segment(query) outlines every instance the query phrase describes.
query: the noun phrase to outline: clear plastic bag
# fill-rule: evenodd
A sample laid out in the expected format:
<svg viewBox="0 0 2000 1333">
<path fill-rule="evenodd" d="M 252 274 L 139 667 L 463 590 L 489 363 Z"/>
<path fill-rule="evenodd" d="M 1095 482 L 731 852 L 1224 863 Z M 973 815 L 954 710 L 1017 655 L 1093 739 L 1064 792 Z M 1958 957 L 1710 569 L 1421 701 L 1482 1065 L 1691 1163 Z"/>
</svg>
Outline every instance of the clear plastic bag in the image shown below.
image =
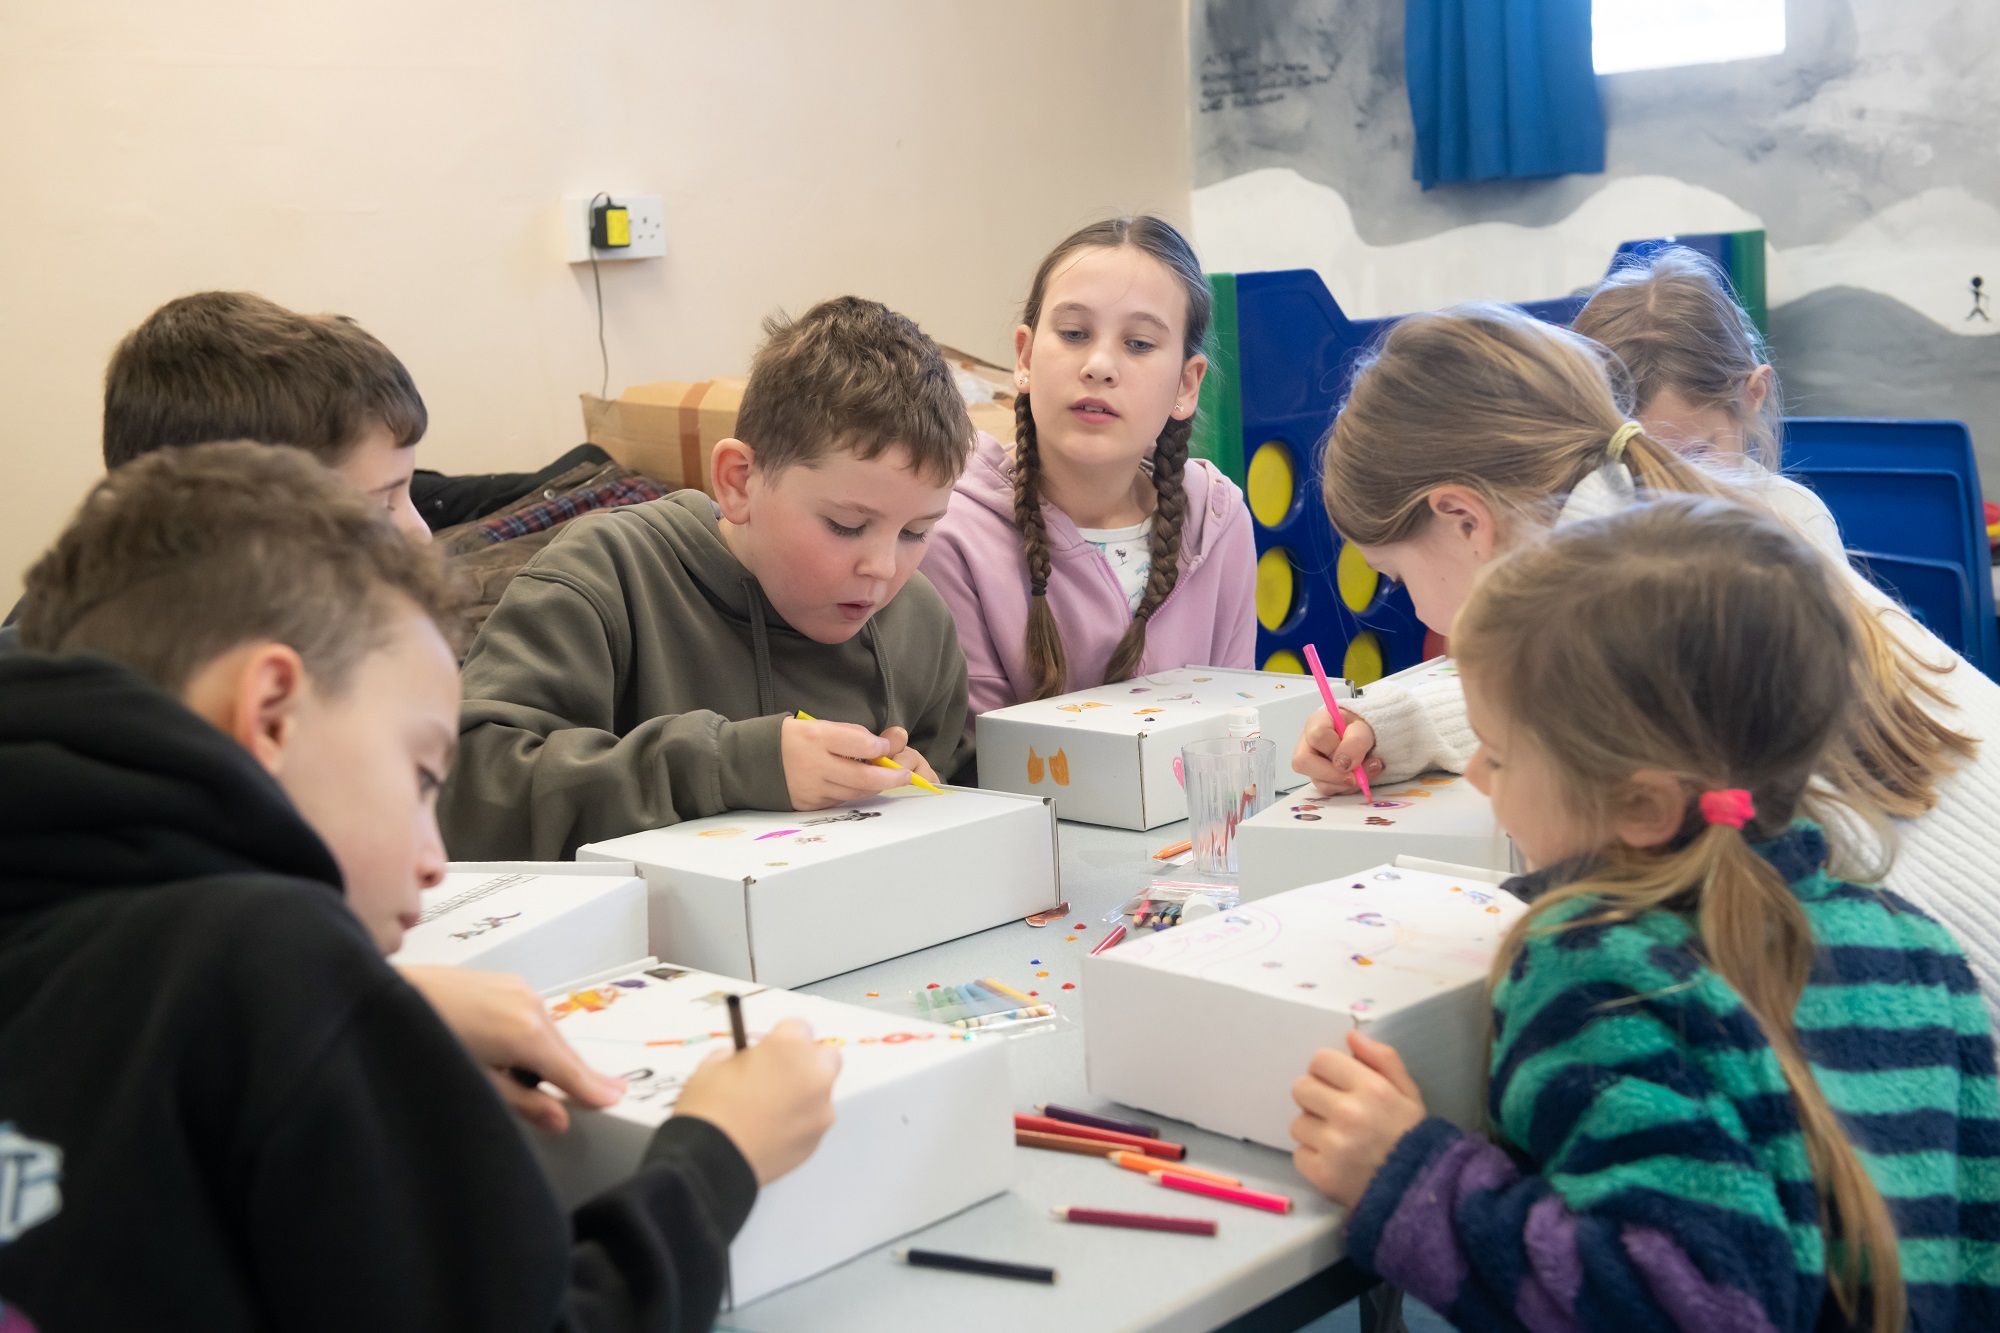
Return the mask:
<svg viewBox="0 0 2000 1333">
<path fill-rule="evenodd" d="M 1051 1001 L 1000 988 L 984 978 L 959 985 L 935 987 L 909 992 L 922 1018 L 977 1035 L 1027 1036 L 1070 1025 Z"/>
<path fill-rule="evenodd" d="M 1126 901 L 1103 918 L 1108 922 L 1122 924 L 1129 921 L 1133 929 L 1164 929 L 1181 922 L 1232 909 L 1240 902 L 1240 892 L 1235 885 L 1183 881 L 1161 880 L 1152 882 L 1145 890 Z"/>
</svg>

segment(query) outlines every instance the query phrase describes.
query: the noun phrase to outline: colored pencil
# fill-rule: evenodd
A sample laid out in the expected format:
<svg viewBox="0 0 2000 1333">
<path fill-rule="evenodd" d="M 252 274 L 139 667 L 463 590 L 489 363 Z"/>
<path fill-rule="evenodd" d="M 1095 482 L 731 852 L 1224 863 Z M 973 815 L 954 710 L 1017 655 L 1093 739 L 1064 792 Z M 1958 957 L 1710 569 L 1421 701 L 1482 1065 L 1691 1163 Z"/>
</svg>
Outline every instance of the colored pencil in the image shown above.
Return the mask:
<svg viewBox="0 0 2000 1333">
<path fill-rule="evenodd" d="M 1157 1184 L 1167 1188 L 1282 1214 L 1289 1214 L 1293 1203 L 1288 1197 L 1240 1187 L 1225 1186 L 1197 1178 L 1166 1171 L 1151 1174 L 1150 1178 Z"/>
<path fill-rule="evenodd" d="M 1016 1128 L 1123 1145 L 1153 1158 L 1180 1161 L 1185 1155 L 1184 1145 L 1118 1131 L 1106 1130 L 1059 1120 L 1050 1117 L 1016 1113 L 1014 1119 Z"/>
<path fill-rule="evenodd" d="M 911 783 L 934 794 L 944 794 L 942 790 L 919 774 L 907 769 L 885 756 L 879 756 L 871 760 L 863 761 L 873 766 L 888 768 L 907 773 Z M 818 721 L 813 716 L 802 710 L 794 710 L 795 716 L 804 721 Z"/>
<path fill-rule="evenodd" d="M 1304 654 L 1330 716 L 1337 737 L 1344 737 L 1345 725 L 1340 709 L 1333 695 L 1328 678 L 1323 668 L 1314 644 L 1306 644 Z M 1365 799 L 1372 801 L 1372 795 L 1364 772 L 1365 761 L 1355 766 L 1353 774 Z"/>
<path fill-rule="evenodd" d="M 1126 927 L 1121 924 L 1115 927 L 1104 939 L 1089 952 L 1093 956 L 1102 953 L 1114 946 L 1122 940 L 1126 933 Z"/>
<path fill-rule="evenodd" d="M 999 993 L 1007 996 L 1018 1001 L 1025 1006 L 1033 1006 L 1036 1002 L 1034 998 L 1016 989 L 1006 985 L 992 978 L 981 978 L 980 983 Z"/>
<path fill-rule="evenodd" d="M 1215 1219 L 1182 1217 L 1074 1207 L 1056 1207 L 1051 1212 L 1056 1218 L 1067 1222 L 1208 1236 L 1217 1235 L 1219 1224 Z"/>
<path fill-rule="evenodd" d="M 1213 1183 L 1235 1187 L 1242 1185 L 1240 1179 L 1187 1166 L 1181 1163 L 1170 1164 L 1160 1158 L 1127 1150 L 1121 1150 L 1110 1154 L 1109 1161 L 1124 1169 L 1150 1175 L 1166 1172 L 1207 1180 Z"/>
<path fill-rule="evenodd" d="M 1016 1129 L 1015 1138 L 1017 1146 L 1028 1147 L 1102 1157 L 1123 1151 L 1122 1145 L 1067 1135 Z"/>
<path fill-rule="evenodd" d="M 1139 1122 L 1133 1122 L 1055 1104 L 1038 1105 L 1036 1111 L 1050 1118 L 1105 1129 L 1125 1132 L 1148 1138 L 1157 1138 L 1161 1132 L 1156 1128 Z"/>
<path fill-rule="evenodd" d="M 1053 1268 L 991 1260 L 936 1251 L 909 1248 L 892 1251 L 894 1257 L 910 1265 L 1050 1284 L 1057 1281 L 1057 1271 Z"/>
<path fill-rule="evenodd" d="M 948 1025 L 964 1031 L 1007 1022 L 1022 1021 L 1051 1016 L 1056 1013 L 1055 1006 L 1048 1004 L 1036 1004 L 1027 1007 L 953 1020 Z"/>
<path fill-rule="evenodd" d="M 1191 850 L 1193 845 L 1191 840 L 1185 840 L 1162 849 L 1152 854 L 1152 859 L 1159 860 L 1166 860 Z"/>
<path fill-rule="evenodd" d="M 726 998 L 734 1049 L 741 1052 L 747 1045 L 747 1036 L 742 1011 L 742 1000 L 739 994 L 731 993 Z"/>
</svg>

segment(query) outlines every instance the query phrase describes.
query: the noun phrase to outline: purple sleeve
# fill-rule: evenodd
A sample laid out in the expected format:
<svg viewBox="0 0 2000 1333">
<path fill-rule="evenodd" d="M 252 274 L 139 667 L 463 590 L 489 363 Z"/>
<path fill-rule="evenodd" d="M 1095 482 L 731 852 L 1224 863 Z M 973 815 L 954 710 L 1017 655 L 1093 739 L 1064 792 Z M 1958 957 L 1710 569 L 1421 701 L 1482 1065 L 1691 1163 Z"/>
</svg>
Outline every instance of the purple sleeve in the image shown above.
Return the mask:
<svg viewBox="0 0 2000 1333">
<path fill-rule="evenodd" d="M 1354 1262 L 1409 1292 L 1459 1326 L 1540 1331 L 1603 1327 L 1763 1333 L 1776 1327 L 1762 1305 L 1745 1290 L 1709 1282 L 1685 1251 L 1662 1230 L 1571 1210 L 1542 1176 L 1523 1176 L 1506 1151 L 1433 1117 L 1404 1135 L 1347 1221 L 1347 1250 Z"/>
<path fill-rule="evenodd" d="M 1225 515 L 1230 525 L 1214 556 L 1218 564 L 1218 592 L 1210 665 L 1247 670 L 1258 665 L 1255 659 L 1256 630 L 1255 607 L 1257 572 L 1255 542 L 1247 507 L 1239 491 L 1224 478 L 1217 476 L 1217 486 L 1227 488 L 1232 512 Z"/>
</svg>

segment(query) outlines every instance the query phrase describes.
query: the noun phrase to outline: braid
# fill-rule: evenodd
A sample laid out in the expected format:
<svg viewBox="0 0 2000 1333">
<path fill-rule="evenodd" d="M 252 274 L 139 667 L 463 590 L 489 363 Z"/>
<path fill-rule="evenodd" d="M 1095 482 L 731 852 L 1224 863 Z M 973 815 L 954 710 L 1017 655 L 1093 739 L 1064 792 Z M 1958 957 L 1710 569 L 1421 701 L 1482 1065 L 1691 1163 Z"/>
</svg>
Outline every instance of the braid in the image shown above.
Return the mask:
<svg viewBox="0 0 2000 1333">
<path fill-rule="evenodd" d="M 1015 516 L 1022 538 L 1030 586 L 1030 602 L 1026 638 L 1027 663 L 1036 683 L 1031 700 L 1061 695 L 1066 684 L 1067 669 L 1061 637 L 1046 595 L 1052 563 L 1039 488 L 1039 454 L 1037 434 L 1028 393 L 1023 392 L 1016 397 Z"/>
<path fill-rule="evenodd" d="M 1145 651 L 1148 622 L 1174 589 L 1178 580 L 1182 528 L 1186 512 L 1184 475 L 1192 426 L 1191 420 L 1170 417 L 1159 435 L 1153 457 L 1153 481 L 1157 495 L 1150 540 L 1151 566 L 1145 591 L 1130 626 L 1112 654 L 1106 669 L 1106 681 L 1128 680 L 1137 674 Z"/>
</svg>

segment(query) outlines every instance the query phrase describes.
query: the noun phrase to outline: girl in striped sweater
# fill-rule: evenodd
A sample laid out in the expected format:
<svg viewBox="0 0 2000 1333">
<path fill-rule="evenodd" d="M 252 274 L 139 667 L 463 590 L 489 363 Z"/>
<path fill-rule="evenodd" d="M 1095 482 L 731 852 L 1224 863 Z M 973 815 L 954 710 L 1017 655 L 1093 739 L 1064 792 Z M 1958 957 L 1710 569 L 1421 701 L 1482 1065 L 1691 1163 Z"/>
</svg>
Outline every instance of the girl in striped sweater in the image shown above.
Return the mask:
<svg viewBox="0 0 2000 1333">
<path fill-rule="evenodd" d="M 1495 562 L 1476 584 L 1453 632 L 1477 747 L 1466 770 L 1537 871 L 1508 885 L 1532 904 L 1495 959 L 1488 1108 L 1497 1144 L 1430 1118 L 1392 1049 L 1356 1035 L 1348 1052 L 1322 1051 L 1296 1087 L 1300 1171 L 1350 1212 L 1348 1254 L 1467 1328 L 1963 1331 L 2000 1327 L 2000 1098 L 1986 1013 L 1961 951 L 1944 927 L 1894 893 L 1843 879 L 1821 824 L 1833 794 L 1816 776 L 1867 686 L 1857 617 L 1833 567 L 1773 517 L 1722 501 L 1677 495 L 1572 524 Z"/>
</svg>

